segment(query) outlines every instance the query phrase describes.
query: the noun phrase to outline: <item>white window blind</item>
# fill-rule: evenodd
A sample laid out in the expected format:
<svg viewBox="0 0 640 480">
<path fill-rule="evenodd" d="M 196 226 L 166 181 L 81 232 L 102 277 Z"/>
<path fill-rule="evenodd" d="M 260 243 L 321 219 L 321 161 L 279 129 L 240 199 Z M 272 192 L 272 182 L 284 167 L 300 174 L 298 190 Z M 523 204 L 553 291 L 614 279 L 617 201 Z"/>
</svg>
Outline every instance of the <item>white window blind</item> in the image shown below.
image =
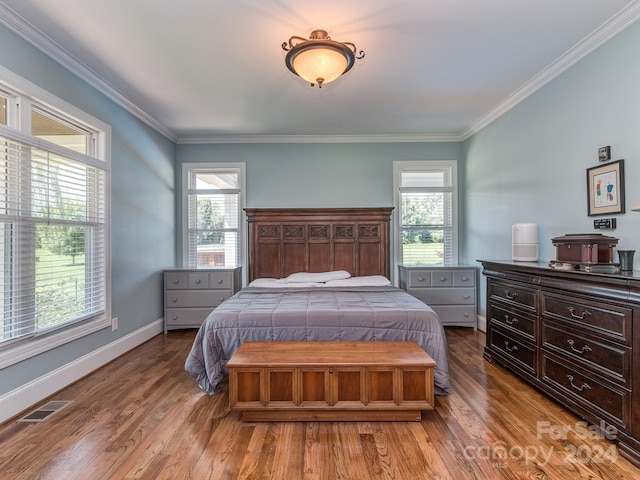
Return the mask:
<svg viewBox="0 0 640 480">
<path fill-rule="evenodd" d="M 241 250 L 240 240 L 242 168 L 209 168 L 199 167 L 187 169 L 186 211 L 187 219 L 186 246 L 186 264 L 190 267 L 234 267 L 241 264 L 240 254 Z"/>
<path fill-rule="evenodd" d="M 396 162 L 394 174 L 397 191 L 398 262 L 402 264 L 413 265 L 445 265 L 457 263 L 457 235 L 456 228 L 457 218 L 456 211 L 457 199 L 455 162 Z"/>
<path fill-rule="evenodd" d="M 70 324 L 104 315 L 106 306 L 107 232 L 106 223 L 106 171 L 96 159 L 71 152 L 67 156 L 42 146 L 47 143 L 0 136 L 0 343 L 47 332 Z"/>
</svg>

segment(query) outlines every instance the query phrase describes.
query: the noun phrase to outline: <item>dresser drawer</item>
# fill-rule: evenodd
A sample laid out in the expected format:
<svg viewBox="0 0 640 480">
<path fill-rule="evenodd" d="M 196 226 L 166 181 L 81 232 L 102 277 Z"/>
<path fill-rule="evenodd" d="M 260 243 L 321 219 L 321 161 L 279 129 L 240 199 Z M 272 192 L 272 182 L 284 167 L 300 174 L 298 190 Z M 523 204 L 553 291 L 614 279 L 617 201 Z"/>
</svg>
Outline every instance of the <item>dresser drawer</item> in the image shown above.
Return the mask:
<svg viewBox="0 0 640 480">
<path fill-rule="evenodd" d="M 201 325 L 212 310 L 212 308 L 168 308 L 167 311 L 165 320 L 168 326 L 183 327 L 196 327 Z"/>
<path fill-rule="evenodd" d="M 568 296 L 561 296 L 546 292 L 542 292 L 542 315 L 548 317 L 559 319 L 571 324 L 571 326 L 581 328 L 604 335 L 627 345 L 631 345 L 631 331 L 632 311 L 627 308 L 601 302 L 594 302 L 580 298 Z"/>
<path fill-rule="evenodd" d="M 534 376 L 536 369 L 536 347 L 526 342 L 521 340 L 515 335 L 511 335 L 496 328 L 492 328 L 490 332 L 490 336 L 488 340 L 490 349 L 497 351 L 510 359 L 528 373 Z"/>
<path fill-rule="evenodd" d="M 506 302 L 535 313 L 536 311 L 536 291 L 522 287 L 516 284 L 504 283 L 492 281 L 488 286 L 488 294 L 492 300 L 498 300 Z"/>
<path fill-rule="evenodd" d="M 225 290 L 215 291 L 183 290 L 185 291 L 170 291 L 166 292 L 165 301 L 166 308 L 185 307 L 216 307 L 232 295 L 231 290 L 223 291 Z"/>
<path fill-rule="evenodd" d="M 407 292 L 429 305 L 447 304 L 460 305 L 468 304 L 472 305 L 475 304 L 475 288 L 442 288 L 420 289 L 413 289 L 409 288 Z"/>
<path fill-rule="evenodd" d="M 183 289 L 188 288 L 188 274 L 184 272 L 172 272 L 170 273 L 165 273 L 165 289 Z"/>
<path fill-rule="evenodd" d="M 544 348 L 569 356 L 572 361 L 578 362 L 595 372 L 613 377 L 613 379 L 620 382 L 627 387 L 630 381 L 630 360 L 631 352 L 629 348 L 595 339 L 586 335 L 577 333 L 571 329 L 561 328 L 554 324 L 544 320 L 542 337 Z"/>
<path fill-rule="evenodd" d="M 624 389 L 616 388 L 588 373 L 575 367 L 564 360 L 560 360 L 544 352 L 542 360 L 542 381 L 556 389 L 554 396 L 560 395 L 566 397 L 580 405 L 584 409 L 591 412 L 599 418 L 603 418 L 625 429 L 629 421 L 630 409 L 630 392 Z"/>
<path fill-rule="evenodd" d="M 517 309 L 510 309 L 501 305 L 492 304 L 490 306 L 490 321 L 503 327 L 508 329 L 512 329 L 517 331 L 528 338 L 532 341 L 535 341 L 536 335 L 536 318 L 529 314 L 522 312 L 518 312 Z"/>
</svg>

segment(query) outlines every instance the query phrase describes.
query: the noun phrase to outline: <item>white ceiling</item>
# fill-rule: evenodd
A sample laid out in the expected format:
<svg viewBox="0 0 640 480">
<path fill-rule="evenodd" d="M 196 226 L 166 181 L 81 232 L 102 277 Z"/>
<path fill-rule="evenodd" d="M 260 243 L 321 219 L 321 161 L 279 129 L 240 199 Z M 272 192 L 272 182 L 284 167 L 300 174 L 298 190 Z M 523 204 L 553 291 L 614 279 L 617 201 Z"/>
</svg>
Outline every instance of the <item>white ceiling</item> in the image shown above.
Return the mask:
<svg viewBox="0 0 640 480">
<path fill-rule="evenodd" d="M 203 141 L 310 141 L 322 135 L 335 141 L 460 140 L 481 128 L 637 19 L 640 14 L 639 1 L 619 0 L 149 0 L 0 0 L 0 21 L 75 71 L 173 140 L 183 143 Z M 286 70 L 281 44 L 294 35 L 307 38 L 313 29 L 326 29 L 333 40 L 353 42 L 367 54 L 344 76 L 318 90 Z"/>
</svg>

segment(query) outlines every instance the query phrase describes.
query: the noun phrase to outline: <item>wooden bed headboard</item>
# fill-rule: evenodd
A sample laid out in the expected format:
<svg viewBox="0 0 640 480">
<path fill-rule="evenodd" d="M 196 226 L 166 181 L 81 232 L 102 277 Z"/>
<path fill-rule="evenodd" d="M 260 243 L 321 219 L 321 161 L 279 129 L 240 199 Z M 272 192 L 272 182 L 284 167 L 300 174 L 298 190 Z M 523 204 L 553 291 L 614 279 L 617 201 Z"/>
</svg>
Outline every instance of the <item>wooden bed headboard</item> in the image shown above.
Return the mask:
<svg viewBox="0 0 640 480">
<path fill-rule="evenodd" d="M 321 272 L 335 270 L 347 270 L 352 276 L 383 275 L 390 279 L 390 218 L 393 207 L 374 208 L 319 208 L 245 209 L 248 221 L 249 247 L 249 282 L 257 278 L 283 278 L 295 272 Z"/>
</svg>

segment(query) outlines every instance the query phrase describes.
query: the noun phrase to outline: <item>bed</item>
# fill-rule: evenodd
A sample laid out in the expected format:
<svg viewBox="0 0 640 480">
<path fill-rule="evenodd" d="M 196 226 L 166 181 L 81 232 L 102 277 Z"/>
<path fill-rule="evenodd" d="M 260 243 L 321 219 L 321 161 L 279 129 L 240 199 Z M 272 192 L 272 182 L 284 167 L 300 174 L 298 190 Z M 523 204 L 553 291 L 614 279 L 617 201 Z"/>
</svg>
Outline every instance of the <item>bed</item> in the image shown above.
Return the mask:
<svg viewBox="0 0 640 480">
<path fill-rule="evenodd" d="M 210 313 L 197 334 L 185 364 L 186 370 L 208 394 L 217 394 L 228 372 L 225 364 L 244 341 L 415 341 L 437 362 L 434 374 L 436 395 L 447 395 L 450 389 L 447 345 L 443 327 L 436 313 L 429 307 L 404 291 L 390 284 L 389 228 L 391 208 L 362 208 L 358 209 L 246 209 L 249 226 L 249 285 L 223 303 Z"/>
</svg>

